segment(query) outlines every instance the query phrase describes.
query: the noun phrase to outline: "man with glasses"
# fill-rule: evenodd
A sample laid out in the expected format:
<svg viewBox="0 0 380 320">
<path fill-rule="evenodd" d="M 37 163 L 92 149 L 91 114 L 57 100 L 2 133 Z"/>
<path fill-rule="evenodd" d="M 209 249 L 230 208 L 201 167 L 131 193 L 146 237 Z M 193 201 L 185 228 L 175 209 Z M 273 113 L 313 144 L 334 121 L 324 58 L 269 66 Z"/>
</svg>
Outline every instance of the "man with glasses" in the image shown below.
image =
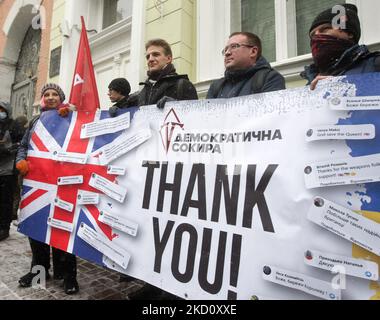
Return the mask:
<svg viewBox="0 0 380 320">
<path fill-rule="evenodd" d="M 228 42 L 222 53 L 224 57 L 225 73 L 225 77 L 221 79 L 214 81 L 211 85 L 207 95 L 207 99 L 224 98 L 229 98 L 259 93 L 268 92 L 285 89 L 285 81 L 282 75 L 273 69 L 267 61 L 262 55 L 262 47 L 260 38 L 253 33 L 245 32 L 238 32 L 230 35 Z"/>
</svg>

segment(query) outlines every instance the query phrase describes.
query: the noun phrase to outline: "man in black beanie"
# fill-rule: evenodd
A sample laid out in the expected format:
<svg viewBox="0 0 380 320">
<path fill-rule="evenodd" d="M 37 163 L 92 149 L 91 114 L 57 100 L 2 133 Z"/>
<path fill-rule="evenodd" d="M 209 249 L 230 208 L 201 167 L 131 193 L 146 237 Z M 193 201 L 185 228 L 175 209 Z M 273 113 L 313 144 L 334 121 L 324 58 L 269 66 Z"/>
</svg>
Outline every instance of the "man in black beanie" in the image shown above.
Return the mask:
<svg viewBox="0 0 380 320">
<path fill-rule="evenodd" d="M 305 71 L 300 75 L 307 80 L 313 91 L 319 81 L 329 76 L 336 76 L 374 72 L 380 72 L 380 52 L 369 52 L 367 46 L 358 44 L 361 36 L 361 28 L 358 16 L 358 10 L 356 6 L 352 4 L 341 4 L 328 9 L 320 13 L 314 20 L 309 31 L 312 53 L 314 64 L 305 67 Z"/>
<path fill-rule="evenodd" d="M 113 80 L 112 80 L 108 87 L 109 90 L 108 95 L 112 103 L 116 103 L 109 109 L 109 112 L 111 117 L 115 117 L 116 116 L 119 109 L 122 109 L 130 107 L 129 103 L 128 105 L 128 100 L 131 89 L 129 82 L 124 78 L 117 78 Z"/>
</svg>

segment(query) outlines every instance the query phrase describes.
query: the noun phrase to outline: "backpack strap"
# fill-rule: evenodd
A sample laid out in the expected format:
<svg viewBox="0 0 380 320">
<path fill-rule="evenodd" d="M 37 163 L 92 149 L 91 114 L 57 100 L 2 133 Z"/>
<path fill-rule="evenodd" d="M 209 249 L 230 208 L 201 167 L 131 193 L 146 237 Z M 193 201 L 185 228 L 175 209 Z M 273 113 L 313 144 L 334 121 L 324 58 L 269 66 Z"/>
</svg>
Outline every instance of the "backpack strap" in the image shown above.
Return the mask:
<svg viewBox="0 0 380 320">
<path fill-rule="evenodd" d="M 252 79 L 252 92 L 253 94 L 260 93 L 262 92 L 262 88 L 263 88 L 266 82 L 266 80 L 268 76 L 273 70 L 272 68 L 267 67 L 261 69 L 256 72 Z"/>
<path fill-rule="evenodd" d="M 177 91 L 177 98 L 176 96 L 177 100 L 183 99 L 181 98 L 184 96 L 185 86 L 185 80 L 184 78 L 180 78 L 177 82 L 177 88 L 176 93 Z"/>
<path fill-rule="evenodd" d="M 375 67 L 375 71 L 378 72 L 380 72 L 380 52 L 377 52 L 375 56 L 374 63 Z"/>
<path fill-rule="evenodd" d="M 39 120 L 40 116 L 41 115 L 38 115 L 33 118 L 32 119 L 29 124 L 29 130 L 33 130 L 32 129 L 38 120 Z"/>
<path fill-rule="evenodd" d="M 212 90 L 213 96 L 209 98 L 215 99 L 219 97 L 218 96 L 221 92 L 224 86 L 226 80 L 224 79 L 226 78 L 221 78 L 212 83 L 213 91 Z"/>
</svg>

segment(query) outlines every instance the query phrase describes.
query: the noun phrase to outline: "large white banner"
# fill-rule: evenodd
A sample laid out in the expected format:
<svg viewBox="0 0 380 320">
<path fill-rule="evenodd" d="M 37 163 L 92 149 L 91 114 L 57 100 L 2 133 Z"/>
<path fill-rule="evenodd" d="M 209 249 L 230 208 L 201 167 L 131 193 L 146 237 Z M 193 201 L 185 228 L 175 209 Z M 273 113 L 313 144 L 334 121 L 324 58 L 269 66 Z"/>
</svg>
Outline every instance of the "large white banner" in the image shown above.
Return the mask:
<svg viewBox="0 0 380 320">
<path fill-rule="evenodd" d="M 99 119 L 108 117 L 105 113 L 96 116 L 90 125 L 92 132 L 86 152 L 86 164 L 75 162 L 64 141 L 55 148 L 66 156 L 60 163 L 71 160 L 71 167 L 59 176 L 66 186 L 51 186 L 51 182 L 37 182 L 38 175 L 26 178 L 24 190 L 30 193 L 43 183 L 48 190 L 43 204 L 31 212 L 25 203 L 20 231 L 83 257 L 150 283 L 186 299 L 368 299 L 379 297 L 380 229 L 379 225 L 380 157 L 380 74 L 370 74 L 364 76 L 336 78 L 321 82 L 314 92 L 307 87 L 226 100 L 218 100 L 168 103 L 163 111 L 151 105 L 132 113 L 129 129 L 117 129 L 121 120 L 107 121 L 107 133 L 120 131 L 117 137 L 97 146 L 97 133 L 104 136 L 105 125 L 99 124 Z M 33 224 L 43 225 L 45 217 L 49 220 L 41 236 L 32 232 L 27 220 L 47 208 Z M 39 152 L 36 147 L 28 153 L 31 160 L 35 157 L 50 159 L 51 149 Z M 59 189 L 65 187 L 75 195 L 72 201 Z M 67 236 L 66 247 L 57 245 L 62 234 Z M 74 115 L 63 130 L 69 134 Z M 40 126 L 48 121 L 41 119 Z M 103 172 L 94 166 L 105 168 Z"/>
</svg>

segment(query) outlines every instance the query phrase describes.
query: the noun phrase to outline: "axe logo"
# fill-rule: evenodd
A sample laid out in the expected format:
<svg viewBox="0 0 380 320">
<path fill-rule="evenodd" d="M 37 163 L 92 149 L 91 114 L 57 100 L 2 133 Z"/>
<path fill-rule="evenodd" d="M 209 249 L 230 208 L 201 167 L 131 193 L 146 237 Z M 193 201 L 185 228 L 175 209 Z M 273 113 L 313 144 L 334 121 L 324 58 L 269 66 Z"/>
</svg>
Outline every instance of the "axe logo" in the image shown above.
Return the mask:
<svg viewBox="0 0 380 320">
<path fill-rule="evenodd" d="M 161 127 L 160 133 L 163 145 L 166 152 L 167 153 L 168 153 L 170 146 L 172 142 L 174 132 L 176 128 L 180 128 L 180 129 L 184 130 L 184 124 L 182 123 L 181 122 L 174 109 L 171 109 L 168 113 L 164 121 L 164 123 Z"/>
</svg>

